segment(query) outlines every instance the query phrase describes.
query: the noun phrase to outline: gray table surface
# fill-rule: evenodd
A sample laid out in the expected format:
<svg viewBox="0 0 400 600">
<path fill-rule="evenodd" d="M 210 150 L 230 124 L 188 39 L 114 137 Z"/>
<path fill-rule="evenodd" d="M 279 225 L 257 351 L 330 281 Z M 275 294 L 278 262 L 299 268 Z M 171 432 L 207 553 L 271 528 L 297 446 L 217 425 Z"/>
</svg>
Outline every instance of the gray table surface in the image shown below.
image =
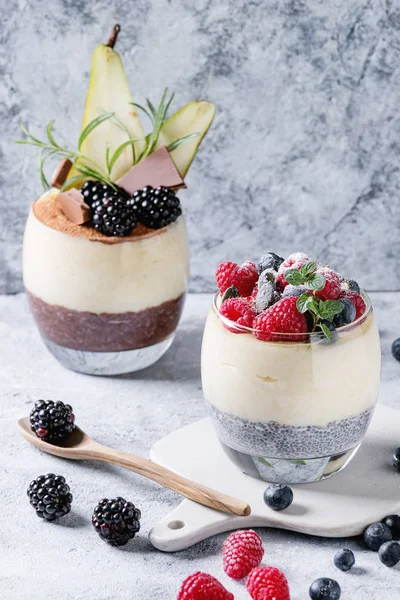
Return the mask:
<svg viewBox="0 0 400 600">
<path fill-rule="evenodd" d="M 100 442 L 146 456 L 153 443 L 168 433 L 205 415 L 200 380 L 200 351 L 202 330 L 210 302 L 211 295 L 197 295 L 189 297 L 174 345 L 158 364 L 138 374 L 113 378 L 94 378 L 70 372 L 59 366 L 44 347 L 30 317 L 24 295 L 0 296 L 0 493 L 2 512 L 0 535 L 0 598 L 6 600 L 73 599 L 120 600 L 174 600 L 182 579 L 196 570 L 206 571 L 219 578 L 239 600 L 249 599 L 243 584 L 229 580 L 222 570 L 221 547 L 226 535 L 215 536 L 188 550 L 173 554 L 160 553 L 149 544 L 147 534 L 152 525 L 180 502 L 179 496 L 130 472 L 111 466 L 88 461 L 73 463 L 42 454 L 18 436 L 15 425 L 18 418 L 28 414 L 34 400 L 40 398 L 58 399 L 72 404 L 81 426 Z M 310 582 L 321 576 L 332 576 L 341 583 L 343 600 L 400 600 L 400 567 L 389 570 L 380 563 L 376 554 L 366 551 L 360 539 L 343 540 L 323 539 L 271 529 L 258 530 L 265 544 L 265 563 L 280 567 L 288 577 L 292 600 L 306 600 Z M 95 534 L 90 522 L 92 509 L 101 497 L 121 495 L 137 504 L 142 510 L 142 528 L 138 537 L 122 549 L 108 548 Z M 394 407 L 400 406 L 400 365 L 391 357 L 390 346 L 394 338 L 400 336 L 400 293 L 372 293 L 382 337 L 383 359 L 381 402 Z M 74 496 L 72 513 L 58 522 L 48 524 L 38 519 L 29 505 L 25 490 L 33 478 L 48 471 L 66 475 Z M 332 564 L 333 553 L 343 546 L 355 550 L 358 568 L 347 574 L 339 572 Z"/>
</svg>

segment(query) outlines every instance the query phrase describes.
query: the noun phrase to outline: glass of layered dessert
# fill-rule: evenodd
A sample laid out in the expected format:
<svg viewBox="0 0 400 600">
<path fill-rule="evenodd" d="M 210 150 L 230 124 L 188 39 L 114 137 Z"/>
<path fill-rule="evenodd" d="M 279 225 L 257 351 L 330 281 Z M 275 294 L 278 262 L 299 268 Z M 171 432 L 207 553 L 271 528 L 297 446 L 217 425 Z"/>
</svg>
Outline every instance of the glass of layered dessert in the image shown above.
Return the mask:
<svg viewBox="0 0 400 600">
<path fill-rule="evenodd" d="M 283 483 L 309 483 L 328 477 L 344 468 L 355 454 L 368 428 L 378 396 L 381 357 L 379 335 L 370 300 L 354 280 L 342 278 L 338 273 L 301 253 L 290 256 L 285 260 L 272 252 L 261 257 L 258 266 L 249 262 L 239 266 L 231 262 L 221 264 L 217 271 L 218 293 L 214 300 L 205 327 L 202 350 L 202 380 L 205 399 L 218 437 L 228 457 L 246 474 L 272 482 Z"/>
<path fill-rule="evenodd" d="M 52 121 L 46 128 L 47 139 L 42 141 L 24 129 L 27 138 L 19 142 L 39 147 L 41 154 L 41 177 L 47 191 L 32 205 L 26 226 L 23 255 L 24 282 L 32 313 L 46 346 L 64 366 L 80 372 L 102 375 L 126 373 L 145 368 L 158 360 L 172 343 L 184 303 L 189 273 L 189 248 L 184 218 L 177 192 L 186 186 L 184 179 L 199 145 L 214 117 L 215 107 L 206 101 L 191 102 L 167 118 L 167 114 L 172 98 L 165 89 L 158 107 L 147 101 L 147 108 L 139 106 L 151 122 L 150 133 L 144 132 L 129 91 L 121 60 L 114 47 L 120 28 L 116 25 L 108 43 L 97 47 L 94 54 L 89 89 L 77 151 L 66 150 L 55 138 Z M 43 169 L 45 159 L 59 155 L 61 160 L 49 186 Z"/>
</svg>

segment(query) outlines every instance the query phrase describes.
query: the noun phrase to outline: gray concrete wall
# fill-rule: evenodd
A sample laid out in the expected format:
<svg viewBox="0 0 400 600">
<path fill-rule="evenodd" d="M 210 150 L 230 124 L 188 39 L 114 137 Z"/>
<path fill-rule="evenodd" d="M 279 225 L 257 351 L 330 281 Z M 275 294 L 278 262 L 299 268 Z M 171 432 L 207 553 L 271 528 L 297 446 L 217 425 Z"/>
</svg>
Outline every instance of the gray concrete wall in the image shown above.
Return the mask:
<svg viewBox="0 0 400 600">
<path fill-rule="evenodd" d="M 123 28 L 118 44 L 135 97 L 139 102 L 147 95 L 156 101 L 165 85 L 176 91 L 175 108 L 196 97 L 215 101 L 218 112 L 215 124 L 187 178 L 188 190 L 181 195 L 188 221 L 192 247 L 192 291 L 212 291 L 215 264 L 227 258 L 240 261 L 271 249 L 284 254 L 297 250 L 307 251 L 356 278 L 369 289 L 400 289 L 399 249 L 400 123 L 400 4 L 394 0 L 275 0 L 195 0 L 86 1 L 80 0 L 1 0 L 0 97 L 1 151 L 0 190 L 0 292 L 12 293 L 21 289 L 20 249 L 26 215 L 30 204 L 41 189 L 35 152 L 13 144 L 21 120 L 39 134 L 50 119 L 56 118 L 56 132 L 68 145 L 76 144 L 87 86 L 92 51 L 97 43 L 105 41 L 112 25 L 119 21 Z"/>
</svg>

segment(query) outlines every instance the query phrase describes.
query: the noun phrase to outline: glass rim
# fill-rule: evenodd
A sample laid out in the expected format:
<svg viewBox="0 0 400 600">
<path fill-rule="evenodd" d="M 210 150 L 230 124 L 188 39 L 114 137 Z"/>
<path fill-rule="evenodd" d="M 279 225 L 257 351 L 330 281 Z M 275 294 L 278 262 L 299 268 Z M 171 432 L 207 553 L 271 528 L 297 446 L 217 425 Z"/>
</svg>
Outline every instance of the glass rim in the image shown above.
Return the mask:
<svg viewBox="0 0 400 600">
<path fill-rule="evenodd" d="M 253 334 L 259 330 L 251 327 L 247 327 L 243 325 L 238 325 L 236 322 L 232 321 L 220 313 L 218 305 L 218 301 L 220 298 L 220 293 L 216 292 L 214 295 L 212 305 L 212 310 L 219 320 L 229 328 L 245 333 Z M 362 289 L 360 294 L 366 304 L 366 308 L 364 313 L 354 321 L 337 329 L 338 334 L 344 333 L 354 329 L 364 322 L 372 314 L 373 310 L 371 299 L 366 292 Z M 275 338 L 268 343 L 279 342 L 279 338 L 283 339 L 288 342 L 291 340 L 299 342 L 299 338 L 304 338 L 300 341 L 307 344 L 310 343 L 310 339 L 304 340 L 305 335 L 310 335 L 303 333 L 294 333 L 272 332 L 270 334 Z M 315 332 L 317 335 L 321 332 Z"/>
</svg>

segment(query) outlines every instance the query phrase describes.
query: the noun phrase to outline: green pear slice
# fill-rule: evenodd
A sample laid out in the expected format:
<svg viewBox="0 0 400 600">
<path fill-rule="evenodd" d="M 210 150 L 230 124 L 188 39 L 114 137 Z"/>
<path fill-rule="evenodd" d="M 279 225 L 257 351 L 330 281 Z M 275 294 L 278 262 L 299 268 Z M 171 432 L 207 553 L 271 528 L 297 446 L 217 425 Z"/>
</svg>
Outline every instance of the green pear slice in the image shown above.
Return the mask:
<svg viewBox="0 0 400 600">
<path fill-rule="evenodd" d="M 215 105 L 210 102 L 204 101 L 194 101 L 187 104 L 171 116 L 163 123 L 157 143 L 156 149 L 164 145 L 167 146 L 176 140 L 185 136 L 195 133 L 200 134 L 196 138 L 180 145 L 170 153 L 181 176 L 184 178 L 191 164 L 201 142 L 208 130 L 215 116 Z"/>
<path fill-rule="evenodd" d="M 82 130 L 94 119 L 105 113 L 114 113 L 114 118 L 106 120 L 94 129 L 83 142 L 80 150 L 84 156 L 93 161 L 107 174 L 106 155 L 106 149 L 109 148 L 109 156 L 111 157 L 118 146 L 130 138 L 144 140 L 144 134 L 139 118 L 135 110 L 120 55 L 108 45 L 101 44 L 96 47 L 93 56 L 90 80 L 82 125 Z M 134 164 L 132 146 L 128 145 L 115 163 L 111 172 L 111 180 L 115 181 L 124 175 Z M 139 156 L 144 145 L 144 141 L 134 142 L 135 157 Z M 69 172 L 69 178 L 79 175 L 74 168 Z"/>
</svg>

